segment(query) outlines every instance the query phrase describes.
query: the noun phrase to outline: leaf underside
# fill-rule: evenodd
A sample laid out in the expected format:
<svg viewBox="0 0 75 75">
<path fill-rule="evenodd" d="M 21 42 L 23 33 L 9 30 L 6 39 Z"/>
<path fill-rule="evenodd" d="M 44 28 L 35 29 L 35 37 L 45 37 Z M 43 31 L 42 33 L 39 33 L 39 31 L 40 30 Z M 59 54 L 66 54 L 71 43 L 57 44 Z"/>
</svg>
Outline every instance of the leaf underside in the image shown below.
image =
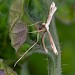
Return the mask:
<svg viewBox="0 0 75 75">
<path fill-rule="evenodd" d="M 10 36 L 11 40 L 11 44 L 13 48 L 17 51 L 18 51 L 18 50 L 21 46 L 26 40 L 28 30 L 26 25 L 25 24 L 25 23 L 20 20 L 18 20 L 15 24 L 11 31 Z"/>
<path fill-rule="evenodd" d="M 10 26 L 9 31 L 9 35 L 11 40 L 11 44 L 12 46 L 16 51 L 17 53 L 18 50 L 26 40 L 28 30 L 26 25 L 25 22 L 24 23 L 21 19 L 23 15 L 23 6 L 24 0 L 14 0 L 14 1 L 11 5 L 9 13 L 9 24 Z"/>
</svg>

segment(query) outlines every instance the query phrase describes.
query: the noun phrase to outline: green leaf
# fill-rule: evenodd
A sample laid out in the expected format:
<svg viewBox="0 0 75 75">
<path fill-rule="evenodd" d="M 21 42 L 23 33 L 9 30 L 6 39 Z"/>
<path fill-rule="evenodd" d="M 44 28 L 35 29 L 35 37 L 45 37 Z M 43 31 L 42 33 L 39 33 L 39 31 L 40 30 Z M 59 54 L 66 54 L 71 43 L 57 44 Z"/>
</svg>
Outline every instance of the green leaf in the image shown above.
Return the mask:
<svg viewBox="0 0 75 75">
<path fill-rule="evenodd" d="M 17 75 L 17 73 L 12 70 L 14 69 L 12 69 L 6 65 L 2 59 L 0 59 L 0 75 Z"/>
<path fill-rule="evenodd" d="M 14 25 L 14 24 L 19 17 L 20 19 L 23 14 L 23 6 L 24 0 L 15 0 L 12 4 L 10 8 L 9 14 L 9 18 L 10 30 L 11 30 Z"/>
<path fill-rule="evenodd" d="M 26 25 L 25 24 L 25 23 L 20 20 L 18 20 L 15 24 L 13 28 L 12 29 L 11 34 L 10 32 L 11 43 L 12 47 L 17 51 L 26 40 L 28 30 Z"/>
<path fill-rule="evenodd" d="M 11 40 L 11 44 L 13 48 L 17 51 L 18 51 L 18 50 L 21 46 L 26 40 L 28 30 L 26 25 L 21 19 L 23 15 L 23 6 L 24 0 L 17 0 L 13 2 L 10 8 L 9 17 L 9 26 L 10 24 L 9 35 Z"/>
</svg>

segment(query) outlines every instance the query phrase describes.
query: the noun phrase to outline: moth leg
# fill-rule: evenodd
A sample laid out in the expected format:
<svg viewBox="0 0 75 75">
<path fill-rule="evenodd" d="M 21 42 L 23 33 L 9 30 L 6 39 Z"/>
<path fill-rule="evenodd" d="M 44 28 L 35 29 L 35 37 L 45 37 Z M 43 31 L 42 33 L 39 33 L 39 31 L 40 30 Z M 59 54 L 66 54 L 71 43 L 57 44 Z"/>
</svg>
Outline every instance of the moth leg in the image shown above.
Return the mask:
<svg viewBox="0 0 75 75">
<path fill-rule="evenodd" d="M 27 33 L 39 33 L 44 31 L 46 31 L 42 29 L 41 30 L 30 32 Z"/>
<path fill-rule="evenodd" d="M 52 49 L 55 54 L 58 55 L 58 52 L 54 42 L 51 34 L 50 31 L 47 31 L 49 39 L 51 46 Z"/>
<path fill-rule="evenodd" d="M 42 44 L 44 49 L 47 54 L 48 52 L 48 51 L 45 45 L 44 39 L 46 34 L 46 32 L 45 32 L 42 37 Z"/>
<path fill-rule="evenodd" d="M 18 62 L 30 51 L 38 42 L 39 38 L 39 33 L 37 33 L 37 41 L 26 51 L 25 52 L 16 62 L 14 65 L 14 68 Z"/>
<path fill-rule="evenodd" d="M 27 26 L 33 26 L 39 23 L 40 22 L 42 21 L 39 21 L 33 24 Z"/>
</svg>

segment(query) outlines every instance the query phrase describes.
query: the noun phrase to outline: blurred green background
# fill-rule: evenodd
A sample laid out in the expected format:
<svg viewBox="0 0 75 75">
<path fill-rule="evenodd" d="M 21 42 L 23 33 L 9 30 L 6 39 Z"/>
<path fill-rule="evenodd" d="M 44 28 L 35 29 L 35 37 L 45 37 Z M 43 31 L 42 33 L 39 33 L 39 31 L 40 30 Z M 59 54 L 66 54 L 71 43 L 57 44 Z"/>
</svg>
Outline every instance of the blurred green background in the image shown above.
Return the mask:
<svg viewBox="0 0 75 75">
<path fill-rule="evenodd" d="M 61 49 L 62 57 L 62 71 L 63 75 L 75 75 L 75 53 L 74 55 L 75 51 L 75 0 L 55 0 L 56 4 L 56 5 L 58 8 L 58 9 L 55 15 L 55 20 L 58 36 Z M 9 36 L 9 32 L 8 34 L 9 28 L 8 20 L 9 18 L 9 9 L 12 2 L 12 0 L 0 0 L 0 58 L 1 58 L 6 61 L 6 65 L 7 64 L 12 67 L 13 67 L 14 64 L 17 58 L 15 52 L 15 51 L 11 46 Z M 28 61 L 29 62 L 25 62 L 22 67 L 18 66 L 16 66 L 16 68 L 13 69 L 16 70 L 18 74 L 19 75 L 47 75 L 47 62 L 44 56 L 44 59 L 42 54 L 42 56 L 39 54 L 35 54 L 33 55 L 32 55 Z M 36 4 L 37 2 L 38 1 L 40 0 L 35 0 Z M 40 7 L 39 4 L 38 7 Z M 50 0 L 46 0 L 48 1 Z M 32 12 L 31 14 L 33 14 Z M 36 19 L 38 19 L 37 17 Z"/>
</svg>

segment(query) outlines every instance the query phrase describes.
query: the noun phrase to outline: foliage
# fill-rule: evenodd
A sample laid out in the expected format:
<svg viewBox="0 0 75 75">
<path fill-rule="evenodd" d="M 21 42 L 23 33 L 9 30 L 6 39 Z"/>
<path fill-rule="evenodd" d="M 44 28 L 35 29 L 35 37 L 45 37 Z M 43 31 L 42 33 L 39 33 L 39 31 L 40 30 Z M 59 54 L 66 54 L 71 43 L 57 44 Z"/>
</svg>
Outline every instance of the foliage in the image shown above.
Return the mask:
<svg viewBox="0 0 75 75">
<path fill-rule="evenodd" d="M 58 7 L 57 14 L 56 12 L 56 17 L 55 21 L 56 21 L 57 30 L 59 38 L 61 48 L 62 52 L 62 67 L 63 75 L 74 75 L 75 73 L 75 65 L 74 67 L 75 63 L 74 59 L 75 57 L 74 53 L 75 51 L 74 52 L 75 45 L 74 47 L 75 43 L 75 37 L 74 32 L 75 34 L 75 28 L 74 30 L 75 26 L 74 24 L 75 18 L 75 1 L 73 0 L 65 0 L 67 1 L 63 0 L 64 1 L 59 0 L 55 0 Z M 8 26 L 9 12 L 10 6 L 13 1 L 11 0 L 0 0 L 0 58 L 2 58 L 5 62 L 5 63 L 11 67 L 13 67 L 13 66 L 16 61 L 20 56 L 24 52 L 30 47 L 31 43 L 30 43 L 27 41 L 26 41 L 17 54 L 17 56 L 15 50 L 11 47 L 10 42 L 9 35 L 8 37 L 9 24 Z M 18 64 L 14 70 L 16 70 L 18 74 L 19 75 L 25 75 L 23 74 L 28 75 L 30 73 L 32 75 L 47 75 L 47 61 L 43 59 L 46 59 L 46 56 L 38 54 L 33 54 L 30 58 L 26 64 L 27 57 L 25 60 L 25 58 L 20 62 Z M 22 18 L 22 20 L 24 20 L 28 26 L 29 25 L 30 25 L 34 23 L 38 21 L 46 21 L 46 19 L 47 17 L 50 4 L 49 3 L 49 2 L 48 3 L 48 7 L 47 4 L 46 6 L 47 2 L 45 2 L 45 0 L 40 0 L 40 3 L 39 0 L 33 0 L 33 3 L 32 0 L 28 3 L 29 0 L 25 0 L 25 2 L 27 2 L 24 9 L 25 9 L 24 14 Z M 33 39 L 36 40 L 36 34 L 33 34 L 30 36 L 31 40 L 28 40 L 34 43 Z M 33 25 L 32 27 L 29 28 L 30 31 L 34 31 L 36 30 Z M 22 63 L 23 65 L 20 68 L 20 66 Z M 40 39 L 39 44 L 41 44 L 40 41 L 41 41 Z M 44 12 L 41 11 L 45 10 Z M 29 22 L 27 21 L 32 20 Z M 63 65 L 66 64 L 68 65 Z M 50 0 L 47 0 L 48 1 L 49 1 Z M 40 13 L 42 12 L 42 14 Z M 28 71 L 29 69 L 29 73 Z M 44 3 L 41 3 L 42 2 Z M 36 7 L 33 7 L 34 6 Z M 29 12 L 26 12 L 27 11 Z M 34 22 L 33 21 L 34 19 Z M 26 67 L 23 67 L 24 66 Z"/>
<path fill-rule="evenodd" d="M 14 72 L 11 68 L 6 65 L 2 59 L 0 59 L 0 75 L 17 75 L 16 72 Z"/>
</svg>

